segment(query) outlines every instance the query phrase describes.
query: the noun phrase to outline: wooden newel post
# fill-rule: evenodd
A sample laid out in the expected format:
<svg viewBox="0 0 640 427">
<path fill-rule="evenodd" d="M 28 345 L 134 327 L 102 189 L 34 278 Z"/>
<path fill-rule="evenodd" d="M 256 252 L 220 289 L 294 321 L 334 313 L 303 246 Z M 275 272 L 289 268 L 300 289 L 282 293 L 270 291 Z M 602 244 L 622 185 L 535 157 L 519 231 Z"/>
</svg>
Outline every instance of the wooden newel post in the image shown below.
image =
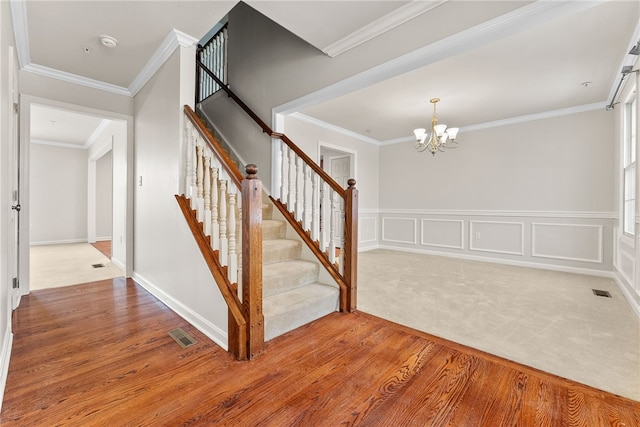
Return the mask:
<svg viewBox="0 0 640 427">
<path fill-rule="evenodd" d="M 346 310 L 350 312 L 356 311 L 357 307 L 357 270 L 358 248 L 358 191 L 355 186 L 356 184 L 356 179 L 348 179 L 348 187 L 345 192 L 345 239 L 344 268 L 343 272 L 345 281 L 347 283 Z"/>
<path fill-rule="evenodd" d="M 245 169 L 247 176 L 242 182 L 242 284 L 243 304 L 247 314 L 247 338 L 248 342 L 247 357 L 252 360 L 262 353 L 264 346 L 264 319 L 262 309 L 262 183 L 256 176 L 258 169 L 256 165 L 250 164 Z"/>
</svg>

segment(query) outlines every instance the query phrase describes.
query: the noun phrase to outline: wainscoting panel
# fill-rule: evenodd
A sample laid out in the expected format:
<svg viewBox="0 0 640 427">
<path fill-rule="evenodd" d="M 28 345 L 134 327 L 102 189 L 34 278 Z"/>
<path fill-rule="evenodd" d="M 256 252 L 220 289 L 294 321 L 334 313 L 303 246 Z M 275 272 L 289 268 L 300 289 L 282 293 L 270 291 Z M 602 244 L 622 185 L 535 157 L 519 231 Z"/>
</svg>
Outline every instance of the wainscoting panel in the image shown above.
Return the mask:
<svg viewBox="0 0 640 427">
<path fill-rule="evenodd" d="M 377 248 L 446 256 L 539 268 L 544 268 L 586 274 L 610 274 L 614 267 L 614 246 L 617 251 L 615 260 L 621 277 L 633 277 L 634 241 L 628 237 L 631 256 L 622 256 L 625 247 L 614 239 L 617 215 L 611 212 L 525 211 L 500 211 L 393 209 L 381 209 L 376 211 L 368 210 L 361 218 L 364 235 L 360 236 L 362 250 L 369 250 Z M 377 242 L 371 241 L 370 226 L 377 225 Z"/>
<path fill-rule="evenodd" d="M 382 241 L 386 242 L 410 244 L 415 245 L 416 243 L 416 235 L 417 219 L 413 218 L 396 218 L 384 217 L 382 220 Z"/>
<path fill-rule="evenodd" d="M 486 221 L 470 221 L 470 241 L 469 246 L 469 250 L 514 255 L 524 255 L 524 223 L 518 222 Z"/>
<path fill-rule="evenodd" d="M 364 245 L 377 244 L 377 218 L 374 216 L 363 216 L 361 215 L 358 219 L 358 235 L 359 245 Z"/>
<path fill-rule="evenodd" d="M 460 220 L 432 219 L 422 219 L 421 224 L 421 245 L 457 249 L 464 249 L 464 221 Z"/>
<path fill-rule="evenodd" d="M 555 259 L 599 263 L 603 263 L 603 225 L 575 224 L 537 223 L 532 223 L 532 247 L 531 252 L 533 257 L 551 258 Z"/>
</svg>

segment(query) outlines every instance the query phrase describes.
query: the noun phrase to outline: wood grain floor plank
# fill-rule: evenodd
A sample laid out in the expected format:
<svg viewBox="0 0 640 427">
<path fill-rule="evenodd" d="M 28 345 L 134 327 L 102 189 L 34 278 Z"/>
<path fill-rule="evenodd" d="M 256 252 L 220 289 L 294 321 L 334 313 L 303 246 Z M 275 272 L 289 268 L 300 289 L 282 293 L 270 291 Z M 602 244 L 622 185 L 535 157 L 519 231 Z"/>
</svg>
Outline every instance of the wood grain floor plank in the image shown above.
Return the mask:
<svg viewBox="0 0 640 427">
<path fill-rule="evenodd" d="M 37 291 L 24 298 L 14 317 L 14 343 L 0 421 L 1 426 L 156 426 L 160 425 L 307 426 L 361 425 L 382 426 L 594 426 L 607 425 L 640 427 L 640 403 L 613 395 L 362 313 L 335 313 L 268 342 L 263 356 L 253 361 L 239 362 L 129 279 L 116 279 L 54 290 Z M 184 350 L 168 336 L 166 331 L 180 326 L 199 342 Z"/>
</svg>

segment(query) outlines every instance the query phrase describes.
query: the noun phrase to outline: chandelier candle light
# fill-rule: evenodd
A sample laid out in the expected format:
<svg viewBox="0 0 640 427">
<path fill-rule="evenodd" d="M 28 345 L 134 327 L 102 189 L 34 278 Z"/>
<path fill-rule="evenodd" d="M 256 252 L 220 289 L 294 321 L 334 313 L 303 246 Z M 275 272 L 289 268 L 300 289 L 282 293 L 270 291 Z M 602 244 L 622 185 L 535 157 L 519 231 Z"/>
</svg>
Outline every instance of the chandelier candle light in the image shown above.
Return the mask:
<svg viewBox="0 0 640 427">
<path fill-rule="evenodd" d="M 434 98 L 429 101 L 433 104 L 434 110 L 431 125 L 431 135 L 423 128 L 415 129 L 414 132 L 417 142 L 415 144 L 415 149 L 419 152 L 425 151 L 427 148 L 434 156 L 437 151 L 445 151 L 444 148 L 456 148 L 457 142 L 455 141 L 459 128 L 447 128 L 447 125 L 438 123 L 436 111 L 436 104 L 441 100 L 438 98 Z"/>
</svg>

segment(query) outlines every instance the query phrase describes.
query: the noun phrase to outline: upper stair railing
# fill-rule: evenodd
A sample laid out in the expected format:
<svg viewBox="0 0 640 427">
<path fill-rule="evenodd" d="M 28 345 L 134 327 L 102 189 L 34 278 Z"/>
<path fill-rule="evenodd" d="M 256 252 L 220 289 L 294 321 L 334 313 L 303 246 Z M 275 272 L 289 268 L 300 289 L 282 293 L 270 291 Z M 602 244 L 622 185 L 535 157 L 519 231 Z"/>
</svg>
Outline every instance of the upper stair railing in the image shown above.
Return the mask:
<svg viewBox="0 0 640 427">
<path fill-rule="evenodd" d="M 340 287 L 340 311 L 355 311 L 357 304 L 357 268 L 358 194 L 354 179 L 348 180 L 348 188 L 343 188 L 284 134 L 275 132 L 242 101 L 215 72 L 207 67 L 208 59 L 198 55 L 196 62 L 197 75 L 199 80 L 203 74 L 215 82 L 273 141 L 278 165 L 273 165 L 279 173 L 279 182 L 272 183 L 277 189 L 280 196 L 276 199 L 271 198 L 277 207 Z M 198 96 L 201 90 L 197 91 L 196 103 L 203 101 L 205 97 Z M 209 52 L 208 46 L 200 47 L 198 52 Z"/>
<path fill-rule="evenodd" d="M 262 312 L 262 182 L 256 178 L 257 170 L 254 164 L 246 167 L 247 176 L 244 180 L 237 167 L 202 121 L 189 106 L 184 106 L 184 196 L 175 196 L 217 285 L 228 307 L 228 350 L 239 359 L 253 359 L 262 353 L 264 345 L 264 324 Z"/>
<path fill-rule="evenodd" d="M 198 61 L 203 64 L 217 76 L 221 81 L 225 82 L 227 77 L 227 27 L 225 24 L 210 40 L 203 45 L 198 47 L 196 55 Z M 199 67 L 196 67 L 196 98 L 199 102 L 207 98 L 216 92 L 221 89 L 221 85 L 214 79 L 205 73 L 201 73 Z"/>
</svg>

